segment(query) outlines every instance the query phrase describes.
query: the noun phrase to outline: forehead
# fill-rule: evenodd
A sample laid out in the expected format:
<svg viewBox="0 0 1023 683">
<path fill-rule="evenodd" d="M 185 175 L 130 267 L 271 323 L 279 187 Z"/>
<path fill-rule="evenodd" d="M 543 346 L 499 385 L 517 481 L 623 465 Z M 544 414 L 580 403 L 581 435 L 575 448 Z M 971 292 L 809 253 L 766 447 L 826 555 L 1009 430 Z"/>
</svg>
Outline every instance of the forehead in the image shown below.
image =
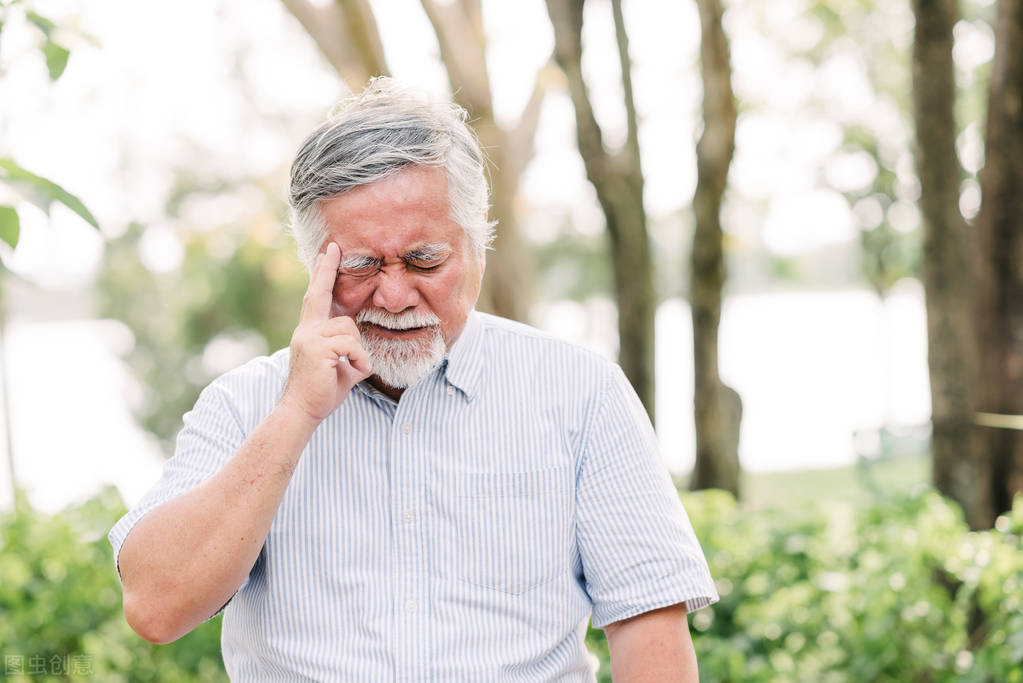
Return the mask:
<svg viewBox="0 0 1023 683">
<path fill-rule="evenodd" d="M 448 189 L 444 168 L 414 166 L 402 170 L 388 177 L 319 203 L 327 229 L 327 238 L 338 243 L 344 256 L 354 253 L 397 258 L 427 245 L 445 245 L 454 248 L 467 241 L 463 231 L 450 217 Z"/>
</svg>

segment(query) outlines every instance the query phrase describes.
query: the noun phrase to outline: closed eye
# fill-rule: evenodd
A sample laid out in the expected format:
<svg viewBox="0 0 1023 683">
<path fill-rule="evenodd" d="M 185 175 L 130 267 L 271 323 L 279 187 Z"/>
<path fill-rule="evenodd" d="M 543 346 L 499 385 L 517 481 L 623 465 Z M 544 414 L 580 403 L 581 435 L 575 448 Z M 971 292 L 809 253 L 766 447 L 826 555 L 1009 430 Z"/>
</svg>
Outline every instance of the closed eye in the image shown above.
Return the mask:
<svg viewBox="0 0 1023 683">
<path fill-rule="evenodd" d="M 433 265 L 429 265 L 413 263 L 406 263 L 407 266 L 414 270 L 422 272 L 428 272 L 436 270 L 443 264 L 439 263 Z"/>
<path fill-rule="evenodd" d="M 341 275 L 349 277 L 364 278 L 377 272 L 379 268 L 375 266 L 367 266 L 355 269 L 342 269 L 339 271 Z"/>
</svg>

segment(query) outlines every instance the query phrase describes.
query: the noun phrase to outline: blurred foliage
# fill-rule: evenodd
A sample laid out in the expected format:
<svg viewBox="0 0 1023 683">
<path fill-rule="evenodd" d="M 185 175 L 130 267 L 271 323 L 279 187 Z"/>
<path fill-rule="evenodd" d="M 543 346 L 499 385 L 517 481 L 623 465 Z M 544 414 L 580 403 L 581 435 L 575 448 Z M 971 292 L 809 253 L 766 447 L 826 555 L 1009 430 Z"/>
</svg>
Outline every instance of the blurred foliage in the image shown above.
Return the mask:
<svg viewBox="0 0 1023 683">
<path fill-rule="evenodd" d="M 889 498 L 855 510 L 838 507 L 764 510 L 752 515 L 727 494 L 716 490 L 682 495 L 710 565 L 722 600 L 711 608 L 697 611 L 690 616 L 702 681 L 953 681 L 1010 683 L 1023 679 L 1023 496 L 991 531 L 970 532 L 958 507 L 924 486 L 911 495 Z M 587 638 L 593 652 L 606 652 L 602 632 L 591 629 Z M 602 665 L 601 681 L 610 681 L 606 660 Z"/>
<path fill-rule="evenodd" d="M 587 231 L 579 227 L 577 218 L 567 210 L 551 232 L 553 238 L 531 242 L 534 282 L 540 301 L 551 302 L 562 300 L 584 301 L 597 297 L 612 299 L 615 291 L 614 272 L 609 258 L 610 238 L 605 230 Z M 685 296 L 688 284 L 683 277 L 692 238 L 692 220 L 688 213 L 681 210 L 649 222 L 653 255 L 655 286 L 659 300 Z M 548 208 L 543 211 L 549 215 L 555 210 Z"/>
<path fill-rule="evenodd" d="M 614 290 L 613 271 L 607 256 L 608 238 L 604 232 L 593 235 L 586 235 L 572 229 L 561 229 L 552 241 L 533 246 L 536 288 L 545 302 L 566 299 L 582 301 L 597 295 L 601 295 L 610 298 Z"/>
<path fill-rule="evenodd" d="M 33 30 L 39 35 L 38 49 L 45 61 L 50 81 L 56 81 L 64 73 L 71 51 L 61 43 L 67 41 L 71 34 L 33 9 L 37 3 L 14 0 L 1 0 L 0 5 L 0 28 L 9 35 L 12 31 Z M 53 203 L 60 202 L 77 214 L 93 227 L 98 229 L 98 222 L 81 200 L 56 183 L 24 168 L 10 157 L 0 157 L 0 185 L 17 199 L 22 199 L 36 205 L 48 214 Z M 0 205 L 0 239 L 13 249 L 17 246 L 20 236 L 20 218 L 15 206 Z M 6 74 L 6 65 L 0 61 L 0 78 Z"/>
<path fill-rule="evenodd" d="M 184 413 L 192 408 L 201 389 L 217 376 L 255 356 L 287 346 L 296 323 L 308 277 L 296 257 L 293 241 L 283 230 L 280 219 L 268 214 L 259 214 L 247 223 L 198 231 L 179 231 L 169 239 L 184 241 L 182 263 L 165 272 L 152 272 L 139 252 L 146 250 L 146 229 L 134 224 L 123 236 L 109 242 L 97 286 L 101 316 L 121 319 L 136 337 L 126 360 L 140 383 L 143 397 L 135 412 L 143 427 L 157 436 L 169 456 Z M 170 208 L 173 214 L 184 201 L 178 196 Z"/>
<path fill-rule="evenodd" d="M 826 161 L 818 183 L 843 195 L 852 210 L 854 223 L 860 230 L 861 278 L 882 297 L 903 277 L 920 277 L 921 225 L 915 204 L 920 192 L 913 165 L 912 69 L 911 64 L 913 17 L 908 3 L 888 3 L 878 0 L 809 0 L 795 21 L 781 22 L 770 18 L 776 13 L 772 4 L 739 1 L 742 11 L 756 18 L 757 31 L 781 51 L 784 63 L 808 67 L 822 86 L 807 95 L 801 109 L 808 119 L 839 127 L 842 139 Z M 976 61 L 976 51 L 984 35 L 993 43 L 995 4 L 987 0 L 968 0 L 961 4 L 962 19 L 956 27 L 957 54 L 956 103 L 960 154 L 971 146 L 967 142 L 983 124 L 991 59 Z M 797 260 L 789 258 L 773 261 L 771 276 L 776 280 L 817 282 L 817 278 Z M 825 84 L 837 75 L 850 79 L 848 86 L 870 100 L 868 105 L 852 107 Z M 755 111 L 765 103 L 747 98 L 739 102 L 744 112 Z M 976 173 L 962 169 L 962 178 L 975 188 Z M 855 76 L 863 73 L 862 84 Z"/>
<path fill-rule="evenodd" d="M 27 170 L 8 157 L 0 158 L 0 184 L 6 185 L 20 196 L 36 205 L 48 214 L 53 203 L 57 202 L 62 203 L 82 218 L 94 228 L 99 228 L 98 222 L 81 200 L 56 183 Z M 17 245 L 20 235 L 20 222 L 15 207 L 0 206 L 0 237 L 14 249 Z"/>
<path fill-rule="evenodd" d="M 898 15 L 909 11 L 908 7 L 888 8 L 874 0 L 859 0 L 855 2 L 824 3 L 816 2 L 809 5 L 808 16 L 818 19 L 823 30 L 822 38 L 802 55 L 819 64 L 841 55 L 851 56 L 864 66 L 876 100 L 872 109 L 855 116 L 834 110 L 835 103 L 822 101 L 816 103 L 828 117 L 842 125 L 844 139 L 834 158 L 865 162 L 874 170 L 867 182 L 857 187 L 835 187 L 848 201 L 859 228 L 863 278 L 882 298 L 899 279 L 919 276 L 921 240 L 919 218 L 907 209 L 915 200 L 919 190 L 910 164 L 908 132 L 912 129 L 911 35 L 906 34 L 906 25 L 896 20 Z M 877 114 L 888 109 L 888 115 Z M 900 199 L 911 204 L 899 204 Z"/>
<path fill-rule="evenodd" d="M 0 516 L 0 652 L 5 658 L 6 681 L 100 680 L 105 681 L 227 681 L 220 656 L 220 617 L 208 622 L 185 637 L 169 645 L 154 646 L 133 633 L 122 616 L 120 590 L 106 533 L 126 510 L 115 488 L 109 487 L 84 504 L 52 516 L 35 512 L 23 501 L 12 511 Z M 46 673 L 29 676 L 34 671 Z"/>
<path fill-rule="evenodd" d="M 864 127 L 853 126 L 846 129 L 842 153 L 851 158 L 858 154 L 865 155 L 876 170 L 871 181 L 864 187 L 856 189 L 845 189 L 842 193 L 849 203 L 860 229 L 861 267 L 863 276 L 877 294 L 882 297 L 901 279 L 909 277 L 920 278 L 922 239 L 921 225 L 915 203 L 917 190 L 915 176 L 911 182 L 905 179 L 901 181 L 892 166 L 899 162 L 886 158 L 879 140 L 880 132 Z"/>
</svg>

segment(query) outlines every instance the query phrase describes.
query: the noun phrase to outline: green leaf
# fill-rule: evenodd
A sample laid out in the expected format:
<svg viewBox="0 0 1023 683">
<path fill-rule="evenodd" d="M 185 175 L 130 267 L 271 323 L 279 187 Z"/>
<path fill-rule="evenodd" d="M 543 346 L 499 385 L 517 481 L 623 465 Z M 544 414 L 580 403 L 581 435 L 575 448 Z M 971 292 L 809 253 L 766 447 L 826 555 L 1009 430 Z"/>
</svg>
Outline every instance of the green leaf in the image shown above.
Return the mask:
<svg viewBox="0 0 1023 683">
<path fill-rule="evenodd" d="M 35 25 L 49 38 L 51 32 L 55 27 L 55 23 L 33 11 L 27 11 L 26 16 L 29 21 Z"/>
<path fill-rule="evenodd" d="M 51 81 L 56 81 L 62 74 L 66 67 L 70 53 L 67 49 L 52 41 L 48 40 L 42 49 L 45 57 Z"/>
<path fill-rule="evenodd" d="M 0 206 L 0 239 L 8 243 L 12 248 L 16 247 L 19 239 L 20 229 L 20 224 L 18 214 L 12 207 L 4 206 Z"/>
<path fill-rule="evenodd" d="M 18 186 L 43 195 L 51 201 L 59 201 L 77 214 L 95 228 L 99 228 L 97 220 L 80 200 L 57 184 L 47 179 L 37 175 L 23 168 L 10 158 L 0 158 L 0 179 L 4 180 L 13 185 Z"/>
</svg>

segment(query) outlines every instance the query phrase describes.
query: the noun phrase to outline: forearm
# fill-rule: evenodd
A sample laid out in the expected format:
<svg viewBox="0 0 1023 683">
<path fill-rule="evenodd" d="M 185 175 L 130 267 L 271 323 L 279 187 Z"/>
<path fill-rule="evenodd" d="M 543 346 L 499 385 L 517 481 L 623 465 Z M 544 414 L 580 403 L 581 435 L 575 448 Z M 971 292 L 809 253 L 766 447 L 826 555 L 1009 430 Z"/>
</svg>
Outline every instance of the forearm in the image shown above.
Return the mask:
<svg viewBox="0 0 1023 683">
<path fill-rule="evenodd" d="M 169 642 L 187 633 L 222 607 L 240 586 L 256 560 L 300 456 L 316 425 L 281 406 L 274 410 L 218 472 L 198 487 L 156 508 L 139 521 L 124 542 L 117 561 L 124 589 L 124 610 L 127 621 L 140 635 L 154 642 Z"/>
<path fill-rule="evenodd" d="M 685 607 L 681 605 L 675 605 L 642 614 L 610 625 L 605 629 L 611 657 L 612 677 L 616 683 L 649 681 L 697 683 L 699 678 L 696 657 L 689 631 Z"/>
</svg>

